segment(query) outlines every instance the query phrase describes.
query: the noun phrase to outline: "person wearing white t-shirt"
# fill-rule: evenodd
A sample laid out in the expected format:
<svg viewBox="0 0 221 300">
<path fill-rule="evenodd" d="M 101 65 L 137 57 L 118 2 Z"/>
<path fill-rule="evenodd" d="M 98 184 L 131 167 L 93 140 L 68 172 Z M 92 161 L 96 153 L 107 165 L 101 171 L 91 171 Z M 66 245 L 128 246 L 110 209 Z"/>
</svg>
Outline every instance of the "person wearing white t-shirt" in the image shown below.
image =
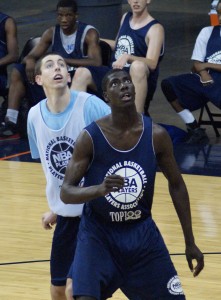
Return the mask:
<svg viewBox="0 0 221 300">
<path fill-rule="evenodd" d="M 92 122 L 110 113 L 110 108 L 105 102 L 93 95 L 83 92 L 70 91 L 68 84 L 71 80 L 68 72 L 67 65 L 62 57 L 56 54 L 51 53 L 46 55 L 36 63 L 36 82 L 43 87 L 46 97 L 41 101 L 30 109 L 28 116 L 27 130 L 31 154 L 34 159 L 40 158 L 43 169 L 46 179 L 46 195 L 49 207 L 51 211 L 44 214 L 42 218 L 42 224 L 45 229 L 51 229 L 56 223 L 52 244 L 50 265 L 51 269 L 51 296 L 53 300 L 73 299 L 65 296 L 66 278 L 74 256 L 78 227 L 82 210 L 82 205 L 65 205 L 60 198 L 60 190 L 63 180 L 67 164 L 72 155 L 76 138 L 84 127 L 88 125 Z"/>
<path fill-rule="evenodd" d="M 221 26 L 209 26 L 202 29 L 197 37 L 191 59 L 193 60 L 192 73 L 168 77 L 162 81 L 161 86 L 164 94 L 168 101 L 181 118 L 186 124 L 188 133 L 186 143 L 192 144 L 207 143 L 209 140 L 205 132 L 205 129 L 200 128 L 192 112 L 204 106 L 207 102 L 211 102 L 220 109 L 221 107 Z M 220 24 L 221 24 L 221 1 L 219 1 L 217 8 Z"/>
</svg>

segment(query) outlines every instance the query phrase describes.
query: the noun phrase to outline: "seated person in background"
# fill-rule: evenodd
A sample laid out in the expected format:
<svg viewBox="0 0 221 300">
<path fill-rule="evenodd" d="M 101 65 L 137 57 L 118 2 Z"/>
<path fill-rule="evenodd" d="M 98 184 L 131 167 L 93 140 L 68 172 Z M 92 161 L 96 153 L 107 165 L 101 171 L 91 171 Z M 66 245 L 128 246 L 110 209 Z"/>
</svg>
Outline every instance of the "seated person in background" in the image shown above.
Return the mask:
<svg viewBox="0 0 221 300">
<path fill-rule="evenodd" d="M 0 95 L 6 89 L 7 85 L 7 67 L 8 65 L 17 61 L 19 53 L 18 49 L 17 32 L 17 27 L 15 22 L 13 18 L 1 12 L 0 13 Z"/>
<path fill-rule="evenodd" d="M 12 71 L 9 90 L 8 109 L 6 114 L 5 121 L 0 128 L 0 137 L 6 139 L 19 138 L 17 123 L 19 109 L 22 99 L 26 96 L 31 103 L 32 106 L 37 103 L 45 97 L 43 89 L 34 82 L 34 69 L 36 60 L 46 53 L 50 46 L 53 52 L 62 56 L 69 67 L 69 70 L 72 77 L 74 72 L 75 67 L 92 65 L 97 66 L 101 65 L 102 61 L 99 43 L 99 34 L 95 28 L 89 25 L 77 21 L 77 5 L 75 0 L 60 0 L 57 5 L 57 18 L 58 24 L 46 30 L 41 37 L 40 41 L 24 59 L 22 63 L 15 65 Z"/>
<path fill-rule="evenodd" d="M 209 101 L 219 108 L 221 108 L 221 28 L 219 24 L 218 26 L 210 26 L 203 28 L 197 37 L 192 56 L 191 58 L 193 61 L 192 73 L 169 77 L 163 80 L 161 84 L 162 90 L 165 96 L 173 108 L 186 124 L 188 133 L 186 143 L 195 144 L 197 143 L 208 142 L 208 138 L 205 132 L 205 129 L 200 128 L 196 120 L 191 112 L 201 108 Z M 217 12 L 219 16 L 220 24 L 221 22 L 221 1 L 219 1 L 217 8 Z"/>
<path fill-rule="evenodd" d="M 144 112 L 144 105 L 146 114 L 150 103 L 156 88 L 159 69 L 159 62 L 160 58 L 163 54 L 164 36 L 164 30 L 161 24 L 150 15 L 148 9 L 148 4 L 150 4 L 151 0 L 142 0 L 136 3 L 134 1 L 128 0 L 130 6 L 132 11 L 123 15 L 120 28 L 117 37 L 115 41 L 107 40 L 114 51 L 112 65 L 113 68 L 124 68 L 128 70 L 135 86 L 136 93 L 136 97 L 135 101 L 137 110 L 142 113 Z M 86 91 L 88 87 L 92 91 L 97 93 L 99 97 L 102 97 L 101 82 L 104 76 L 110 68 L 101 66 L 103 67 L 98 67 L 78 68 L 74 76 L 71 88 L 75 90 Z"/>
</svg>

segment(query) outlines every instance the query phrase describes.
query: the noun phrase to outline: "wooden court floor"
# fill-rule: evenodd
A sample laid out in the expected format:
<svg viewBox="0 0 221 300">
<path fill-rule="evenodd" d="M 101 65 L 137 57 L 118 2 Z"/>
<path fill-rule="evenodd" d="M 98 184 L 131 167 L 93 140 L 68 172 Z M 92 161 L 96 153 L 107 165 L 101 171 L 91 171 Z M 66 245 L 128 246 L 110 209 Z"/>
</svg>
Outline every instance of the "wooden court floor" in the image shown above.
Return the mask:
<svg viewBox="0 0 221 300">
<path fill-rule="evenodd" d="M 0 161 L 0 186 L 1 190 L 0 213 L 0 300 L 7 300 L 46 300 L 50 300 L 49 289 L 50 280 L 49 271 L 49 257 L 52 232 L 43 230 L 41 226 L 41 214 L 47 210 L 45 195 L 45 182 L 41 165 L 37 163 L 10 161 Z M 153 216 L 163 235 L 174 263 L 180 276 L 184 291 L 188 300 L 221 300 L 221 201 L 220 178 L 214 177 L 191 175 L 183 175 L 188 188 L 191 202 L 194 232 L 198 245 L 205 254 L 205 268 L 198 278 L 193 278 L 185 259 L 183 238 L 179 224 L 167 190 L 167 184 L 162 174 L 157 174 L 153 212 Z M 112 299 L 121 300 L 127 299 L 118 290 Z"/>
</svg>

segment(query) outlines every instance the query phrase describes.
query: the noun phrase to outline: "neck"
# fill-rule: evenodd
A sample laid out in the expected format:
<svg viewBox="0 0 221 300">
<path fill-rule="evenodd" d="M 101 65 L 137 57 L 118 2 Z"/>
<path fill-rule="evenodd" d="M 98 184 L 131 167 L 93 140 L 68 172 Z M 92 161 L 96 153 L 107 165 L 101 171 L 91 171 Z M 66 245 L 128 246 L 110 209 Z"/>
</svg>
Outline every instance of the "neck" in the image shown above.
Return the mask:
<svg viewBox="0 0 221 300">
<path fill-rule="evenodd" d="M 53 93 L 49 91 L 45 91 L 45 93 L 47 97 L 47 106 L 50 112 L 55 113 L 60 113 L 64 111 L 68 105 L 70 101 L 70 91 L 68 88 L 64 90 L 56 90 L 56 92 L 53 91 Z"/>
<path fill-rule="evenodd" d="M 122 130 L 130 129 L 133 125 L 137 124 L 140 119 L 140 115 L 136 110 L 135 105 L 134 108 L 130 107 L 129 108 L 125 110 L 125 107 L 122 111 L 118 108 L 117 107 L 116 112 L 114 108 L 112 108 L 112 123 L 114 127 L 119 129 Z"/>
<path fill-rule="evenodd" d="M 135 26 L 135 29 L 142 27 L 148 23 L 151 19 L 152 18 L 148 11 L 146 10 L 143 11 L 139 13 L 134 13 L 134 11 L 131 19 L 130 24 L 132 27 L 133 29 Z"/>
</svg>

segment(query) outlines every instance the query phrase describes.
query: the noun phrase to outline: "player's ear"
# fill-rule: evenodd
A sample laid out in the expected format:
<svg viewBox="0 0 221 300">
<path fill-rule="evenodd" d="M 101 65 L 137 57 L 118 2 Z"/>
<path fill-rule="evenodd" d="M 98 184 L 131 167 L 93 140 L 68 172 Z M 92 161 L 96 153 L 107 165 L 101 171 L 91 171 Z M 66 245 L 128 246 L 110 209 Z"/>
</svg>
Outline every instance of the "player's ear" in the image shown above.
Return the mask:
<svg viewBox="0 0 221 300">
<path fill-rule="evenodd" d="M 41 75 L 36 75 L 35 78 L 35 80 L 38 85 L 42 85 Z"/>
<path fill-rule="evenodd" d="M 103 96 L 106 103 L 109 103 L 109 99 L 107 95 L 107 92 L 103 92 Z"/>
</svg>

